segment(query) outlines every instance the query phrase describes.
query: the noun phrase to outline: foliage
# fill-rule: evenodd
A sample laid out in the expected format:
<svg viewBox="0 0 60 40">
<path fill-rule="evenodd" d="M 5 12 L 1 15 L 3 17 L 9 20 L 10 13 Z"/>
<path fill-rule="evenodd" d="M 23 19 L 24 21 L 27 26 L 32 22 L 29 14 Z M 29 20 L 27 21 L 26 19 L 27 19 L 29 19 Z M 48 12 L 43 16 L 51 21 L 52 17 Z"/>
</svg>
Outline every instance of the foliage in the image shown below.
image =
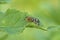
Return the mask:
<svg viewBox="0 0 60 40">
<path fill-rule="evenodd" d="M 60 40 L 60 4 L 59 6 L 60 2 L 60 1 L 56 0 L 13 0 L 13 3 L 11 3 L 11 7 L 12 9 L 9 8 L 5 13 L 0 11 L 0 31 L 1 29 L 0 34 L 0 40 Z M 33 23 L 26 22 L 25 20 L 24 20 L 26 16 L 32 16 L 38 18 L 39 18 L 40 22 L 40 26 L 38 26 Z M 38 28 L 48 29 L 46 30 L 48 31 L 45 31 Z"/>
</svg>

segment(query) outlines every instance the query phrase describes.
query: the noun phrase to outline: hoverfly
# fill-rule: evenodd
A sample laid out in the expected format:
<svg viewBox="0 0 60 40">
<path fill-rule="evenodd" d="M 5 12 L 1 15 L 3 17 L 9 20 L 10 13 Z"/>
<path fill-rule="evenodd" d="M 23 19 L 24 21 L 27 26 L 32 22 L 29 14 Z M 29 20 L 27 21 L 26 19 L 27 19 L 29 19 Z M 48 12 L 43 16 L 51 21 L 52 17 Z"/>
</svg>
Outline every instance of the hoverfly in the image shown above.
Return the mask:
<svg viewBox="0 0 60 40">
<path fill-rule="evenodd" d="M 26 18 L 27 23 L 28 22 L 32 22 L 38 25 L 40 25 L 40 20 L 37 18 L 32 17 L 28 16 Z"/>
<path fill-rule="evenodd" d="M 40 20 L 37 18 L 32 17 L 28 16 L 24 19 L 28 22 L 32 22 L 39 26 L 40 24 Z M 41 27 L 35 27 L 41 29 L 45 31 L 47 31 L 47 30 Z"/>
</svg>

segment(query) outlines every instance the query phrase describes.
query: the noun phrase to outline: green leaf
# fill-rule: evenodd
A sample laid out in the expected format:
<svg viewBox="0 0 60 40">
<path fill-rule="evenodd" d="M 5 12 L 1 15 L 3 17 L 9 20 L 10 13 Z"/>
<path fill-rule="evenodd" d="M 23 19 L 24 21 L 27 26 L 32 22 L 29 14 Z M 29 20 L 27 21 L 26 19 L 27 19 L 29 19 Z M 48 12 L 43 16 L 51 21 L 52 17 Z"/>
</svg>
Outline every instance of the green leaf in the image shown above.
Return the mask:
<svg viewBox="0 0 60 40">
<path fill-rule="evenodd" d="M 25 26 L 27 22 L 24 20 L 25 18 L 28 14 L 25 12 L 21 12 L 15 9 L 9 9 L 5 12 L 7 13 L 0 13 L 1 14 L 0 17 L 1 15 L 0 20 L 0 27 L 1 31 L 2 29 L 6 31 L 8 34 L 12 34 L 16 33 L 23 32 L 23 31 L 25 28 Z"/>
<path fill-rule="evenodd" d="M 17 26 L 18 27 L 18 26 L 21 26 L 21 27 L 24 26 L 24 24 L 26 24 L 25 20 L 24 20 L 27 15 L 26 15 L 27 13 L 23 13 L 23 12 L 18 11 L 14 9 L 8 9 L 4 15 L 3 18 L 2 17 L 0 22 L 0 26 L 6 26 L 7 27 L 7 26 L 13 26 L 13 27 Z M 25 23 L 24 23 L 25 22 Z M 23 24 L 23 25 L 22 24 Z"/>
</svg>

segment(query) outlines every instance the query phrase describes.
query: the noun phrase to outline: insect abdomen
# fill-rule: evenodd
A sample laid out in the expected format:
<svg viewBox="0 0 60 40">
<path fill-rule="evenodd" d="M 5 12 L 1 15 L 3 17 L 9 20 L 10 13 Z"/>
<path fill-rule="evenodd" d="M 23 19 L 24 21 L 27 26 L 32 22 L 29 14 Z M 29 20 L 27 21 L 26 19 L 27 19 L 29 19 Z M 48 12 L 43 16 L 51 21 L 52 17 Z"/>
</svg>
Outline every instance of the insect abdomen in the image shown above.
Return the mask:
<svg viewBox="0 0 60 40">
<path fill-rule="evenodd" d="M 40 25 L 40 23 L 39 19 L 35 18 L 32 18 L 32 22 L 33 22 L 38 25 Z"/>
</svg>

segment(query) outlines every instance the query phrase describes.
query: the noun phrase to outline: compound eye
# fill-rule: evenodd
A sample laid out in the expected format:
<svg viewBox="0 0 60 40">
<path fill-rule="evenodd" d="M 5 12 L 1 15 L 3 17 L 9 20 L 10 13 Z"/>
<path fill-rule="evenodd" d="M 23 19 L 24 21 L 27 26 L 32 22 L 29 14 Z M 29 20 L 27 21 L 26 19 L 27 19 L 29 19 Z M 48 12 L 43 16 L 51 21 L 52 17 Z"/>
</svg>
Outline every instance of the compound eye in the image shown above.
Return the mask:
<svg viewBox="0 0 60 40">
<path fill-rule="evenodd" d="M 27 18 L 28 21 L 32 20 L 30 19 L 32 18 Z"/>
<path fill-rule="evenodd" d="M 30 22 L 33 20 L 29 17 L 25 19 L 29 22 Z"/>
</svg>

